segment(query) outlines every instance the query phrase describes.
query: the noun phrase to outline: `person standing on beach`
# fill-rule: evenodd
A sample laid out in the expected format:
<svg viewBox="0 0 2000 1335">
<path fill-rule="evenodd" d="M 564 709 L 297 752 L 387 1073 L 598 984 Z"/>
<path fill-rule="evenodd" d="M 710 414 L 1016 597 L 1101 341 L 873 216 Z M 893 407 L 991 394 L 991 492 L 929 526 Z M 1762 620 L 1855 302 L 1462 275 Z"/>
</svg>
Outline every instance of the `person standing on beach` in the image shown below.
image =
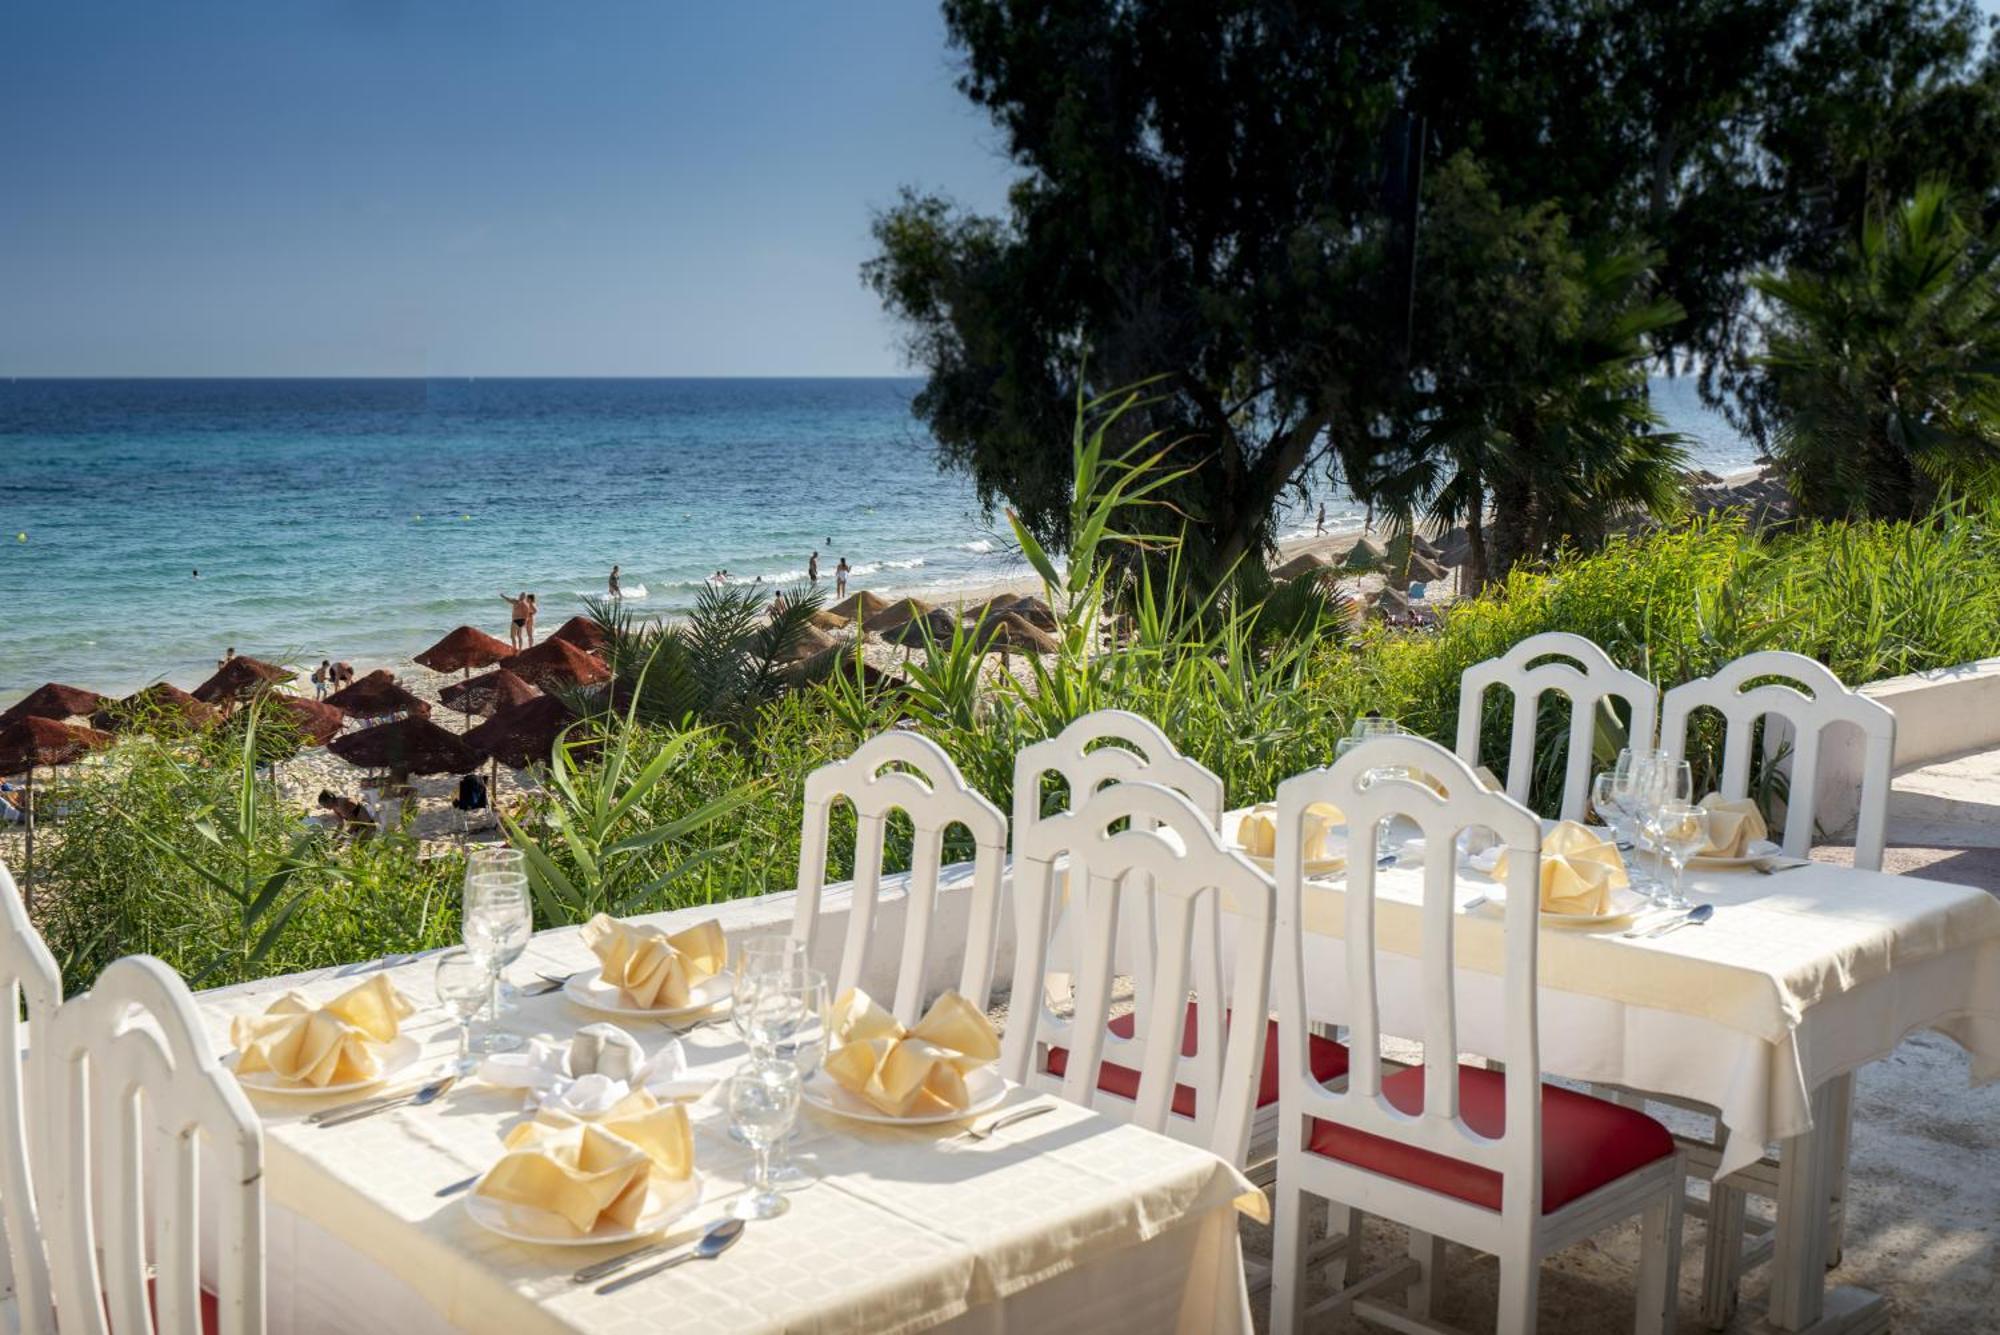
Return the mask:
<svg viewBox="0 0 2000 1335">
<path fill-rule="evenodd" d="M 621 597 L 620 578 L 620 567 L 615 563 L 610 571 L 608 582 L 608 596 L 615 599 Z"/>
<path fill-rule="evenodd" d="M 837 598 L 842 598 L 846 596 L 850 567 L 843 555 L 838 561 L 834 571 Z"/>
<path fill-rule="evenodd" d="M 533 647 L 535 640 L 535 624 L 538 611 L 537 599 L 535 593 L 526 593 L 526 620 L 525 631 L 527 646 Z"/>
<path fill-rule="evenodd" d="M 808 564 L 808 576 L 809 582 L 816 584 L 819 577 L 819 554 L 816 549 L 811 555 Z"/>
<path fill-rule="evenodd" d="M 328 680 L 331 674 L 331 665 L 330 660 L 324 660 L 313 672 L 310 679 L 315 691 L 315 698 L 323 701 L 328 691 Z"/>
<path fill-rule="evenodd" d="M 1318 510 L 1315 536 L 1323 536 L 1325 530 L 1326 514 L 1325 504 L 1321 501 Z"/>
<path fill-rule="evenodd" d="M 533 613 L 532 599 L 526 590 L 515 596 L 500 595 L 502 601 L 509 604 L 511 613 L 510 646 L 516 653 L 524 647 L 522 641 L 531 624 Z M 531 634 L 528 643 L 532 644 Z"/>
</svg>

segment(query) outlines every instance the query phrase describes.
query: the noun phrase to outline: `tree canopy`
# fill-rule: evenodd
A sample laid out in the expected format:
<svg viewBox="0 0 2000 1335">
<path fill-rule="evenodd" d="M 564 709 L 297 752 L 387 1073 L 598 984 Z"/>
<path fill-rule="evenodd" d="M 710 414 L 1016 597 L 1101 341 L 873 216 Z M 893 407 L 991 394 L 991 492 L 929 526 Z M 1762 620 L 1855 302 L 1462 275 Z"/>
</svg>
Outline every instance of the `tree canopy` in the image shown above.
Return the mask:
<svg viewBox="0 0 2000 1335">
<path fill-rule="evenodd" d="M 1174 491 L 1201 567 L 1217 570 L 1270 544 L 1273 508 L 1304 479 L 1323 473 L 1406 513 L 1461 507 L 1470 487 L 1497 503 L 1496 565 L 1544 553 L 1614 502 L 1671 508 L 1659 480 L 1679 462 L 1643 406 L 1647 359 L 1688 363 L 1760 438 L 1772 425 L 1750 274 L 1771 265 L 1827 265 L 1864 223 L 1931 176 L 1948 177 L 1990 219 L 2000 200 L 2000 69 L 1972 0 L 1528 0 L 1490 5 L 1390 0 L 945 0 L 964 93 L 992 118 L 1019 173 L 1003 217 L 972 216 L 938 196 L 909 192 L 874 223 L 880 249 L 863 274 L 904 328 L 909 356 L 928 378 L 916 404 L 946 465 L 967 471 L 989 505 L 1005 500 L 1044 541 L 1064 540 L 1070 405 L 1155 375 L 1155 397 L 1125 421 L 1134 438 L 1157 433 L 1190 472 Z M 1507 479 L 1532 478 L 1531 500 L 1560 478 L 1568 494 L 1541 514 L 1507 515 Z M 1413 133 L 1430 150 L 1418 215 L 1408 147 Z"/>
</svg>

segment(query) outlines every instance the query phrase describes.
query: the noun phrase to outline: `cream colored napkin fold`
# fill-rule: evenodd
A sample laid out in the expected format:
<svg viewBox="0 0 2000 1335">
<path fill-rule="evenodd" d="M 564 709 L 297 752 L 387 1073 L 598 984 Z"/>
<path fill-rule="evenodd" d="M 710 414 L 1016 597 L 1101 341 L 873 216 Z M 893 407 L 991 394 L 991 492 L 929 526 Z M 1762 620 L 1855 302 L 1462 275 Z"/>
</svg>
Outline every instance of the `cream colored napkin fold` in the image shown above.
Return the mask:
<svg viewBox="0 0 2000 1335">
<path fill-rule="evenodd" d="M 475 1194 L 550 1216 L 551 1222 L 583 1237 L 606 1221 L 619 1229 L 632 1229 L 644 1211 L 651 1183 L 686 1181 L 693 1171 L 694 1156 L 690 1122 L 680 1104 L 662 1104 L 643 1091 L 636 1091 L 601 1120 L 583 1121 L 549 1109 L 517 1127 L 506 1138 L 507 1153 L 474 1185 Z"/>
<path fill-rule="evenodd" d="M 835 1003 L 831 1038 L 838 1045 L 824 1063 L 827 1074 L 843 1088 L 892 1116 L 930 1115 L 966 1109 L 971 1101 L 964 1077 L 999 1057 L 999 1040 L 986 1016 L 956 991 L 943 993 L 917 1025 L 907 1030 L 859 989 L 851 989 Z"/>
<path fill-rule="evenodd" d="M 1275 856 L 1277 829 L 1277 809 L 1275 804 L 1263 803 L 1251 808 L 1239 822 L 1236 835 L 1238 846 L 1253 857 L 1269 859 Z M 1311 803 L 1304 811 L 1302 854 L 1307 863 L 1323 862 L 1328 859 L 1327 836 L 1333 829 L 1345 827 L 1345 816 L 1337 806 L 1329 803 Z"/>
<path fill-rule="evenodd" d="M 1615 845 L 1577 822 L 1563 821 L 1543 840 L 1540 873 L 1540 905 L 1543 912 L 1573 916 L 1597 916 L 1611 912 L 1613 892 L 1629 885 L 1629 876 Z M 1507 874 L 1507 850 L 1502 847 L 1490 873 L 1495 880 L 1504 881 Z"/>
<path fill-rule="evenodd" d="M 1745 857 L 1749 845 L 1768 837 L 1767 826 L 1756 803 L 1749 799 L 1730 799 L 1712 792 L 1701 800 L 1700 806 L 1709 813 L 1707 818 L 1708 842 L 1697 857 Z"/>
<path fill-rule="evenodd" d="M 690 1005 L 692 989 L 723 970 L 728 948 L 719 922 L 712 920 L 672 935 L 652 926 L 633 926 L 599 913 L 582 928 L 581 938 L 600 961 L 602 981 L 617 988 L 632 1007 L 644 1009 L 681 1009 Z"/>
<path fill-rule="evenodd" d="M 286 1084 L 315 1088 L 374 1080 L 381 1075 L 379 1046 L 394 1041 L 402 1023 L 416 1008 L 380 974 L 320 1007 L 300 992 L 288 992 L 259 1016 L 238 1016 L 231 1023 L 231 1041 L 238 1053 L 237 1074 L 268 1072 Z"/>
</svg>

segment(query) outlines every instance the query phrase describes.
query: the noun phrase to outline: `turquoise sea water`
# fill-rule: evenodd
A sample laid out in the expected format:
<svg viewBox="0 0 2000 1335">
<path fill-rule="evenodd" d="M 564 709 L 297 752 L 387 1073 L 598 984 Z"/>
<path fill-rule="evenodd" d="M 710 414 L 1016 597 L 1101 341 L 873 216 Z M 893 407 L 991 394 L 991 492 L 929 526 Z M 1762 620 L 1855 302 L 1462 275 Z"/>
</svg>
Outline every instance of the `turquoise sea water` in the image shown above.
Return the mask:
<svg viewBox="0 0 2000 1335">
<path fill-rule="evenodd" d="M 537 590 L 547 631 L 600 591 L 614 561 L 638 610 L 673 615 L 712 572 L 790 582 L 818 548 L 823 574 L 844 554 L 857 572 L 853 588 L 939 588 L 1016 577 L 1023 567 L 982 517 L 965 479 L 939 473 L 909 405 L 917 380 L 0 381 L 0 705 L 51 678 L 119 694 L 156 679 L 198 682 L 227 647 L 278 661 L 403 659 L 461 621 L 506 634 L 502 591 Z M 1700 410 L 1684 385 L 1663 384 L 1660 401 L 1681 429 L 1707 436 L 1696 453 L 1718 471 L 1748 463 L 1749 447 Z M 1334 496 L 1328 522 L 1349 525 L 1360 512 Z"/>
</svg>

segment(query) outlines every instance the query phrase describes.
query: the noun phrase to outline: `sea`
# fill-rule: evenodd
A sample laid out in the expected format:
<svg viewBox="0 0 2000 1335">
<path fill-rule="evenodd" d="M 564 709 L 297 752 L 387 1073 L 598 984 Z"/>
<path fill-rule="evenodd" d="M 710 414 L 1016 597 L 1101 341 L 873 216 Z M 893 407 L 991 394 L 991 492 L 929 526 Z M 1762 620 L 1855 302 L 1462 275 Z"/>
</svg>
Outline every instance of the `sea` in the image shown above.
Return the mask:
<svg viewBox="0 0 2000 1335">
<path fill-rule="evenodd" d="M 121 695 L 156 680 L 195 685 L 227 650 L 285 662 L 398 663 L 462 622 L 506 636 L 505 594 L 536 591 L 544 633 L 603 593 L 615 562 L 629 608 L 646 617 L 683 614 L 711 577 L 781 586 L 801 579 L 815 550 L 825 579 L 843 556 L 854 570 L 850 588 L 938 594 L 1020 577 L 1027 571 L 999 516 L 984 515 L 966 477 L 942 471 L 911 404 L 922 383 L 913 379 L 483 379 L 0 380 L 0 707 L 50 679 Z M 1653 391 L 1671 426 L 1688 434 L 1696 463 L 1721 474 L 1750 465 L 1755 449 L 1700 403 L 1690 382 L 1660 379 Z M 1341 492 L 1326 489 L 1294 504 L 1283 530 L 1304 534 L 1323 500 L 1330 530 L 1359 528 L 1365 511 Z"/>
</svg>

